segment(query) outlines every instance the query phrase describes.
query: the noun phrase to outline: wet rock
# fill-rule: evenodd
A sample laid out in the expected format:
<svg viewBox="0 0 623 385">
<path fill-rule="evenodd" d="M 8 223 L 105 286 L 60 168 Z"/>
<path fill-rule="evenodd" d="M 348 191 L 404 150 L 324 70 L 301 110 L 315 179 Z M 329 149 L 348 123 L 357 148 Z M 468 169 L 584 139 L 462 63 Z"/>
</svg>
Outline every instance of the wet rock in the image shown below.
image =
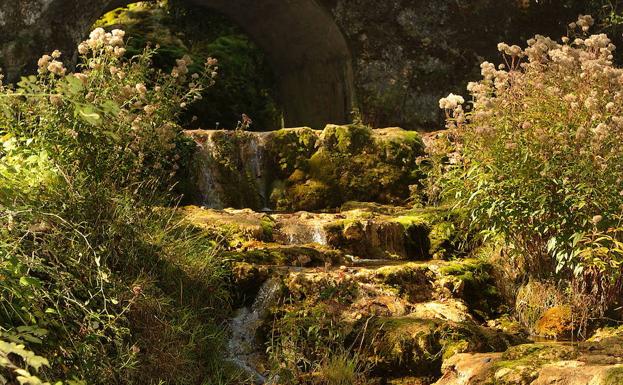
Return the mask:
<svg viewBox="0 0 623 385">
<path fill-rule="evenodd" d="M 269 275 L 269 269 L 264 266 L 253 265 L 245 262 L 237 262 L 232 265 L 232 271 L 233 281 L 237 288 L 250 297 L 254 298 L 263 282 L 267 280 Z"/>
<path fill-rule="evenodd" d="M 271 244 L 258 244 L 253 247 L 246 250 L 232 251 L 226 252 L 222 254 L 223 258 L 255 264 L 261 265 L 303 267 L 318 267 L 338 265 L 344 261 L 344 257 L 342 253 L 336 250 L 321 247 Z"/>
<path fill-rule="evenodd" d="M 530 385 L 563 384 L 568 385 L 603 384 L 614 385 L 623 377 L 621 352 L 611 349 L 622 342 L 620 337 L 610 337 L 599 342 L 584 342 L 576 344 L 564 343 L 537 343 L 514 346 L 503 353 L 481 355 L 477 354 L 459 354 L 444 362 L 442 369 L 443 374 L 435 385 Z"/>
</svg>

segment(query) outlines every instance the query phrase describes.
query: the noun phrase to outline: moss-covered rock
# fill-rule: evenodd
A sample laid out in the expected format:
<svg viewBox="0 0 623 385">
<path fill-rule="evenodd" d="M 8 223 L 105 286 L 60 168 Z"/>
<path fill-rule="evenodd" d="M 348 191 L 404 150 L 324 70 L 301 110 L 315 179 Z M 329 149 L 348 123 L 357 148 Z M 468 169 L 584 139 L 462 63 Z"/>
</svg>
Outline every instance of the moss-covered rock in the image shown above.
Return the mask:
<svg viewBox="0 0 623 385">
<path fill-rule="evenodd" d="M 621 377 L 623 361 L 620 336 L 610 336 L 598 341 L 574 343 L 533 343 L 514 346 L 500 354 L 459 354 L 445 361 L 442 369 L 443 375 L 436 385 L 507 385 L 558 384 L 578 385 L 591 384 L 618 384 Z"/>
<path fill-rule="evenodd" d="M 418 318 L 411 316 L 405 317 L 381 318 L 374 321 L 371 337 L 372 354 L 369 358 L 377 371 L 405 375 L 410 374 L 423 375 L 440 373 L 442 361 L 450 358 L 456 354 L 468 351 L 473 352 L 502 351 L 508 348 L 514 341 L 509 337 L 497 332 L 486 329 L 469 322 L 456 322 L 433 318 Z"/>
<path fill-rule="evenodd" d="M 258 265 L 282 266 L 303 267 L 319 267 L 336 265 L 344 262 L 343 253 L 329 248 L 294 245 L 261 244 L 248 244 L 241 250 L 229 251 L 222 254 L 223 258 L 235 261 L 240 261 Z"/>
<path fill-rule="evenodd" d="M 441 266 L 438 272 L 448 280 L 440 280 L 440 282 L 450 284 L 454 287 L 460 286 L 460 290 L 454 290 L 454 293 L 464 300 L 468 305 L 470 311 L 480 319 L 485 320 L 497 317 L 504 312 L 503 301 L 497 289 L 496 284 L 491 274 L 491 266 L 486 260 L 473 258 L 461 260 L 453 261 Z"/>
<path fill-rule="evenodd" d="M 359 125 L 338 126 L 328 125 L 322 132 L 306 128 L 285 129 L 266 133 L 248 133 L 229 131 L 188 131 L 188 135 L 194 139 L 199 146 L 191 173 L 191 185 L 197 187 L 187 194 L 189 201 L 215 207 L 249 207 L 258 209 L 267 206 L 281 210 L 315 210 L 338 207 L 346 201 L 355 200 L 388 203 L 404 203 L 409 197 L 409 186 L 419 183 L 422 177 L 416 160 L 423 154 L 423 143 L 418 134 L 397 128 L 374 129 Z"/>
<path fill-rule="evenodd" d="M 273 238 L 273 232 L 275 225 L 274 219 L 265 214 L 251 211 L 246 209 L 242 210 L 218 210 L 210 209 L 194 206 L 187 206 L 180 209 L 186 220 L 193 225 L 208 231 L 212 231 L 226 234 L 229 246 L 235 247 L 249 240 L 271 241 Z"/>
</svg>

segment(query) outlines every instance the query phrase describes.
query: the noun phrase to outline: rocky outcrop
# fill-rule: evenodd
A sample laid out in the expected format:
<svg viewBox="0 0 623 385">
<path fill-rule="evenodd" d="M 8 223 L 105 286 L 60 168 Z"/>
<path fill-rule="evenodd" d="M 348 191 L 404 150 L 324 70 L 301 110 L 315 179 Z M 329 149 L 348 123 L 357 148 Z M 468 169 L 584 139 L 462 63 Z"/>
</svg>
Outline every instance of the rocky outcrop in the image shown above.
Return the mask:
<svg viewBox="0 0 623 385">
<path fill-rule="evenodd" d="M 443 363 L 443 376 L 434 385 L 541 385 L 552 384 L 583 385 L 587 384 L 604 385 L 620 384 L 623 379 L 623 357 L 621 347 L 623 335 L 620 330 L 604 338 L 599 338 L 575 344 L 567 343 L 534 343 L 515 346 L 502 353 L 484 354 L 458 354 Z"/>
<path fill-rule="evenodd" d="M 322 131 L 305 128 L 286 129 L 270 132 L 214 131 L 195 130 L 186 132 L 198 145 L 186 187 L 187 197 L 191 202 L 213 208 L 242 207 L 295 211 L 300 210 L 318 210 L 337 207 L 350 200 L 402 203 L 410 197 L 410 186 L 419 183 L 423 175 L 419 173 L 418 158 L 423 155 L 423 144 L 418 134 L 397 128 L 375 129 L 357 125 L 343 126 L 329 125 Z"/>
<path fill-rule="evenodd" d="M 191 207 L 182 208 L 188 222 L 206 231 L 225 232 L 231 241 L 222 245 L 221 257 L 231 265 L 232 279 L 241 309 L 232 321 L 231 350 L 235 356 L 234 361 L 257 381 L 277 381 L 277 377 L 294 375 L 301 379 L 316 375 L 316 364 L 326 358 L 326 354 L 357 346 L 358 362 L 367 368 L 368 375 L 383 383 L 428 383 L 440 375 L 442 363 L 458 353 L 502 351 L 509 346 L 523 342 L 522 338 L 481 322 L 483 317 L 495 316 L 494 311 L 484 316 L 473 292 L 492 293 L 493 286 L 485 262 L 471 259 L 452 261 L 430 260 L 431 229 L 449 217 L 438 209 L 418 210 L 368 203 L 348 202 L 338 213 L 260 213 L 249 210 L 220 210 Z M 423 254 L 408 254 L 408 244 L 417 245 Z M 264 298 L 267 291 L 276 295 L 267 306 Z M 488 302 L 484 308 L 491 310 L 496 306 Z M 264 344 L 271 345 L 267 356 Z"/>
</svg>

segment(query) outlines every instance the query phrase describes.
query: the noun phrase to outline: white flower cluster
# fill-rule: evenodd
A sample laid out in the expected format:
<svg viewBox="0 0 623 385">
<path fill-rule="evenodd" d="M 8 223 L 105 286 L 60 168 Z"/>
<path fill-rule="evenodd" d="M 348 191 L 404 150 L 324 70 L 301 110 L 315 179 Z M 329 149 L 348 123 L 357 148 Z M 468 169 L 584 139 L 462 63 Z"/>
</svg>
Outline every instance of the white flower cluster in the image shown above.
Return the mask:
<svg viewBox="0 0 623 385">
<path fill-rule="evenodd" d="M 519 46 L 515 45 L 509 46 L 508 44 L 504 43 L 499 43 L 497 47 L 499 51 L 509 56 L 516 58 L 520 58 L 524 56 L 525 54 L 523 50 Z"/>
<path fill-rule="evenodd" d="M 547 60 L 547 58 L 549 51 L 560 48 L 560 45 L 555 41 L 548 37 L 540 35 L 536 35 L 535 37 L 527 41 L 529 47 L 525 49 L 525 53 L 528 58 L 529 62 L 535 62 L 539 63 Z"/>
<path fill-rule="evenodd" d="M 56 50 L 50 55 L 43 55 L 38 61 L 38 74 L 45 74 L 50 73 L 54 75 L 60 76 L 65 75 L 67 70 L 63 65 L 63 63 L 58 60 L 61 56 L 61 51 Z"/>
<path fill-rule="evenodd" d="M 175 78 L 184 78 L 185 76 L 189 72 L 188 67 L 189 66 L 193 64 L 193 62 L 192 58 L 188 55 L 184 55 L 181 59 L 177 59 L 176 61 L 176 65 L 172 70 L 171 75 Z"/>
<path fill-rule="evenodd" d="M 569 24 L 569 28 L 572 29 L 580 28 L 583 32 L 588 32 L 590 28 L 594 25 L 594 20 L 592 16 L 588 15 L 579 15 L 578 20 L 575 22 Z"/>
<path fill-rule="evenodd" d="M 461 105 L 465 102 L 462 97 L 451 94 L 440 100 L 439 105 L 446 113 L 449 128 L 464 126 L 471 129 L 477 136 L 493 135 L 500 130 L 512 130 L 507 127 L 516 127 L 518 132 L 527 131 L 539 141 L 564 144 L 569 139 L 580 154 L 603 154 L 594 157 L 597 168 L 616 152 L 623 152 L 623 147 L 614 142 L 623 134 L 623 70 L 613 65 L 613 53 L 616 48 L 604 33 L 575 39 L 563 38 L 560 43 L 539 34 L 529 41 L 526 50 L 500 42 L 498 48 L 505 56 L 506 65 L 496 66 L 488 61 L 481 64 L 482 81 L 468 83 L 467 89 L 472 97 L 472 112 L 465 114 Z M 576 24 L 584 30 L 595 23 L 591 16 L 580 16 Z M 567 122 L 571 132 L 564 133 L 549 122 L 550 118 L 560 122 Z M 561 145 L 543 152 L 542 157 L 546 159 L 563 151 Z M 516 140 L 510 140 L 505 147 L 508 151 L 516 149 Z M 510 119 L 512 123 L 505 121 L 502 129 L 498 121 L 502 117 Z M 514 58 L 511 65 L 509 57 Z"/>
<path fill-rule="evenodd" d="M 439 105 L 441 109 L 452 110 L 456 109 L 459 105 L 461 105 L 466 102 L 465 101 L 463 97 L 459 95 L 456 95 L 452 93 L 451 92 L 448 96 L 439 100 Z"/>
<path fill-rule="evenodd" d="M 439 100 L 439 104 L 440 108 L 445 110 L 448 120 L 446 128 L 451 129 L 455 128 L 458 125 L 465 123 L 466 119 L 464 110 L 462 105 L 465 103 L 465 99 L 462 96 L 451 93 L 448 96 Z"/>
<path fill-rule="evenodd" d="M 109 52 L 114 52 L 115 56 L 120 57 L 124 55 L 126 51 L 124 47 L 125 43 L 124 42 L 125 31 L 119 29 L 115 29 L 110 32 L 106 32 L 103 28 L 97 28 L 91 32 L 88 39 L 78 45 L 78 52 L 82 55 L 87 55 L 90 51 L 95 52 L 103 49 Z"/>
</svg>

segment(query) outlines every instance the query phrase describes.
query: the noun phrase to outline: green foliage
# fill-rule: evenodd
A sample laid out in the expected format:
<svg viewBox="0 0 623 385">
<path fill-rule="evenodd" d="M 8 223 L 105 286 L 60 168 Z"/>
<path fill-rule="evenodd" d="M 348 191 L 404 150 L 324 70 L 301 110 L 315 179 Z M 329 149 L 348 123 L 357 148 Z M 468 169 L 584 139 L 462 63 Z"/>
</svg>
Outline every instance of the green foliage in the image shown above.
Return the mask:
<svg viewBox="0 0 623 385">
<path fill-rule="evenodd" d="M 250 130 L 269 130 L 281 127 L 281 112 L 275 98 L 275 79 L 267 60 L 261 51 L 242 31 L 225 17 L 203 7 L 190 5 L 185 2 L 174 1 L 141 2 L 111 11 L 102 17 L 95 25 L 107 28 L 122 28 L 132 36 L 128 43 L 128 55 L 138 54 L 148 46 L 158 45 L 159 49 L 153 58 L 154 66 L 169 72 L 175 64 L 175 60 L 185 55 L 189 55 L 198 62 L 203 62 L 209 56 L 219 60 L 219 87 L 206 89 L 201 100 L 189 107 L 181 119 L 185 127 L 223 128 L 234 129 L 244 112 L 254 120 Z M 199 70 L 196 66 L 191 70 Z"/>
<path fill-rule="evenodd" d="M 183 107 L 213 83 L 213 61 L 205 65 L 190 88 L 185 80 L 190 58 L 181 58 L 171 76 L 151 68 L 152 50 L 147 50 L 129 60 L 124 59 L 123 31 L 107 34 L 99 28 L 79 48 L 81 55 L 78 73 L 67 74 L 56 52 L 39 60 L 39 75 L 25 78 L 15 87 L 0 85 L 0 299 L 0 331 L 2 340 L 0 366 L 10 371 L 9 379 L 32 384 L 42 383 L 34 377 L 19 380 L 29 375 L 26 366 L 36 370 L 42 382 L 54 378 L 82 378 L 94 384 L 126 383 L 155 384 L 162 380 L 172 384 L 198 384 L 215 373 L 214 364 L 222 359 L 212 354 L 221 339 L 215 326 L 228 302 L 224 268 L 215 260 L 214 240 L 180 223 L 179 219 L 160 206 L 175 201 L 170 191 L 188 146 L 175 122 Z"/>
<path fill-rule="evenodd" d="M 276 312 L 270 336 L 270 345 L 268 351 L 275 371 L 285 383 L 296 383 L 308 373 L 320 371 L 325 381 L 336 380 L 355 374 L 348 370 L 356 361 L 353 355 L 344 350 L 349 338 L 357 331 L 350 322 L 346 322 L 341 317 L 341 304 L 346 304 L 356 298 L 357 285 L 347 277 L 332 278 L 328 277 L 317 282 L 309 292 L 303 287 L 292 290 Z M 343 352 L 345 356 L 340 356 L 338 352 Z"/>
<path fill-rule="evenodd" d="M 470 208 L 474 220 L 494 232 L 502 233 L 514 247 L 522 261 L 520 268 L 534 277 L 578 278 L 577 288 L 594 298 L 600 306 L 593 306 L 598 314 L 619 294 L 623 258 L 619 241 L 623 235 L 618 229 L 623 205 L 623 150 L 620 139 L 622 126 L 621 79 L 623 71 L 612 64 L 613 46 L 605 35 L 577 35 L 576 40 L 565 38 L 561 44 L 542 36 L 531 39 L 526 49 L 501 43 L 498 47 L 503 54 L 506 66 L 498 70 L 492 63 L 482 63 L 483 80 L 468 86 L 473 98 L 473 110 L 466 115 L 461 106 L 462 98 L 452 95 L 439 101 L 450 119 L 448 125 L 458 136 L 460 155 L 447 187 L 463 205 Z M 589 17 L 580 17 L 576 26 L 586 31 L 594 21 Z"/>
</svg>

